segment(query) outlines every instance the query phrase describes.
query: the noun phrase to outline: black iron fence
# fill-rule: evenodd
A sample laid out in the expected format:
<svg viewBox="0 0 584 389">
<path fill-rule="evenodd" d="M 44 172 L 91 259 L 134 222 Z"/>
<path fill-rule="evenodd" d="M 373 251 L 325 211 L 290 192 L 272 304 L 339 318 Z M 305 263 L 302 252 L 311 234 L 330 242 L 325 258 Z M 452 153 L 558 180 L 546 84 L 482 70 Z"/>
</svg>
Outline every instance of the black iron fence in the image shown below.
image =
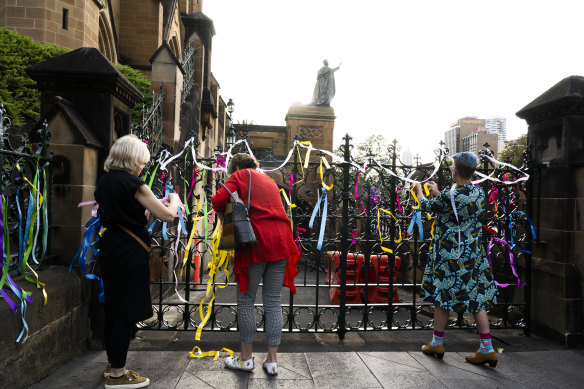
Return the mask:
<svg viewBox="0 0 584 389">
<path fill-rule="evenodd" d="M 284 161 L 271 156 L 259 161 L 261 166 L 278 184 L 294 206 L 284 203 L 289 212 L 294 236 L 302 253 L 295 282 L 299 292 L 295 295 L 283 288 L 282 296 L 283 332 L 336 332 L 342 339 L 347 331 L 427 329 L 432 327 L 433 305 L 417 299 L 423 272 L 430 251 L 433 216 L 425 213 L 416 222 L 415 201 L 409 189 L 411 181 L 423 181 L 430 177 L 443 188 L 451 183 L 445 149 L 439 148 L 433 162 L 414 166 L 401 163 L 398 156 L 400 151 L 396 141 L 388 148 L 388 154 L 368 161 L 367 169 L 362 168 L 365 161 L 353 161 L 350 140 L 347 134 L 337 159 L 325 152 L 313 149 L 308 162 L 305 145 L 295 141 L 291 159 Z M 213 266 L 212 233 L 217 224 L 211 209 L 210 197 L 225 174 L 208 170 L 224 163 L 221 153 L 211 158 L 203 158 L 193 153 L 197 148 L 195 143 L 193 148 L 187 147 L 172 165 L 173 179 L 189 210 L 185 231 L 179 234 L 176 227 L 166 228 L 166 241 L 159 226 L 154 231 L 156 240 L 169 248 L 168 267 L 175 269 L 171 277 L 154 284 L 158 297 L 153 303 L 156 316 L 140 324 L 144 330 L 196 330 L 203 322 L 202 331 L 237 331 L 235 284 Z M 483 243 L 488 249 L 495 278 L 500 284 L 509 286 L 499 288 L 498 304 L 488 311 L 491 328 L 520 328 L 529 333 L 529 314 L 531 243 L 536 235 L 529 219 L 532 180 L 524 181 L 528 173 L 527 163 L 520 169 L 496 163 L 484 156 L 480 172 L 489 177 L 480 183 L 487 197 L 487 216 L 483 229 Z M 470 315 L 452 314 L 448 328 L 471 328 L 475 325 Z M 168 172 L 161 173 L 153 163 L 149 174 L 155 174 L 161 196 Z M 263 310 L 259 292 L 256 307 L 257 329 L 263 331 Z"/>
</svg>

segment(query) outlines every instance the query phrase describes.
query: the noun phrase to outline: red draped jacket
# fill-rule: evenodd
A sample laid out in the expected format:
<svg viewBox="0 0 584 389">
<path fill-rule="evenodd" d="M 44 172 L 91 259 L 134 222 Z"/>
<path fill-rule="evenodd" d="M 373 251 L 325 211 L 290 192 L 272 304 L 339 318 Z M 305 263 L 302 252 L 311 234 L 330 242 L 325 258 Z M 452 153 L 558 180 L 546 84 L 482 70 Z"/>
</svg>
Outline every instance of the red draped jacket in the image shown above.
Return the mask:
<svg viewBox="0 0 584 389">
<path fill-rule="evenodd" d="M 281 200 L 279 190 L 273 179 L 266 175 L 253 169 L 243 169 L 232 173 L 224 185 L 232 192 L 236 191 L 243 202 L 247 204 L 249 175 L 251 171 L 251 197 L 249 211 L 250 220 L 258 243 L 252 247 L 235 250 L 235 265 L 234 272 L 241 292 L 246 293 L 249 279 L 247 269 L 250 264 L 257 262 L 270 262 L 284 259 L 288 259 L 283 285 L 289 288 L 292 292 L 297 293 L 293 278 L 299 273 L 296 267 L 299 257 L 299 253 L 293 238 L 291 225 Z M 212 198 L 212 205 L 214 210 L 219 213 L 223 213 L 230 196 L 222 186 Z"/>
</svg>

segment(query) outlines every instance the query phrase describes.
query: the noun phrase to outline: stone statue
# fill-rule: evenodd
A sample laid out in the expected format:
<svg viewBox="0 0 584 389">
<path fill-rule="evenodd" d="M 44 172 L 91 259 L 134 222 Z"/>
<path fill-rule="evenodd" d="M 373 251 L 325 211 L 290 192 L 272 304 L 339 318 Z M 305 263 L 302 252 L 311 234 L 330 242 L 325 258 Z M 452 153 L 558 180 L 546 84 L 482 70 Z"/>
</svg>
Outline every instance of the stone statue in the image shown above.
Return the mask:
<svg viewBox="0 0 584 389">
<path fill-rule="evenodd" d="M 335 87 L 334 72 L 340 68 L 340 64 L 335 68 L 331 69 L 328 65 L 326 58 L 323 62 L 324 66 L 319 69 L 317 76 L 317 81 L 314 90 L 313 96 L 310 105 L 313 106 L 322 106 L 329 107 L 331 101 L 335 94 Z"/>
</svg>

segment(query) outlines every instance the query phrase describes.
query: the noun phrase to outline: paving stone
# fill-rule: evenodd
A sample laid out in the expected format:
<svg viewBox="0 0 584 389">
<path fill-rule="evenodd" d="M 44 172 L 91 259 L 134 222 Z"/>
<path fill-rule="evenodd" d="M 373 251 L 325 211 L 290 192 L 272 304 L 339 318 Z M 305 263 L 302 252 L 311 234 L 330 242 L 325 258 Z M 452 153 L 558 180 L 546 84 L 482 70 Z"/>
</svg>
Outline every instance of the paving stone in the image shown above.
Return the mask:
<svg viewBox="0 0 584 389">
<path fill-rule="evenodd" d="M 305 354 L 315 384 L 317 388 L 332 388 L 337 389 L 341 387 L 345 388 L 378 388 L 382 387 L 380 383 L 370 371 L 360 357 L 355 352 L 348 352 L 342 353 L 334 352 L 328 353 L 316 352 Z"/>
<path fill-rule="evenodd" d="M 508 388 L 525 388 L 525 387 L 516 383 L 510 382 L 511 386 L 505 385 L 507 384 L 501 382 L 494 379 L 488 379 L 440 379 L 441 383 L 448 389 L 466 389 L 470 388 L 477 389 L 485 389 Z"/>
<path fill-rule="evenodd" d="M 177 384 L 173 389 L 190 389 L 194 388 L 201 389 L 208 389 L 214 388 L 190 373 L 185 371 Z"/>
<path fill-rule="evenodd" d="M 221 370 L 200 370 L 196 372 L 188 371 L 206 384 L 214 388 L 240 388 L 244 389 L 248 387 L 248 379 L 253 378 L 254 374 L 259 374 L 253 372 L 246 372 L 225 369 Z M 259 373 L 263 376 L 263 372 Z"/>
<path fill-rule="evenodd" d="M 425 370 L 419 370 L 417 371 L 387 371 L 378 373 L 374 373 L 376 377 L 384 388 L 391 388 L 402 389 L 406 388 L 419 389 L 444 389 L 445 387 L 440 381 L 429 372 Z"/>
<path fill-rule="evenodd" d="M 317 388 L 311 380 L 303 380 L 287 379 L 283 379 L 279 376 L 260 379 L 262 378 L 249 378 L 247 389 L 266 389 L 270 388 L 292 389 L 296 389 L 300 388 L 304 389 Z"/>
<path fill-rule="evenodd" d="M 397 371 L 401 372 L 410 371 L 425 371 L 425 368 L 414 358 L 407 353 L 399 352 L 359 352 L 358 354 L 366 365 L 367 365 L 376 376 L 378 372 L 390 371 L 393 372 Z"/>
</svg>

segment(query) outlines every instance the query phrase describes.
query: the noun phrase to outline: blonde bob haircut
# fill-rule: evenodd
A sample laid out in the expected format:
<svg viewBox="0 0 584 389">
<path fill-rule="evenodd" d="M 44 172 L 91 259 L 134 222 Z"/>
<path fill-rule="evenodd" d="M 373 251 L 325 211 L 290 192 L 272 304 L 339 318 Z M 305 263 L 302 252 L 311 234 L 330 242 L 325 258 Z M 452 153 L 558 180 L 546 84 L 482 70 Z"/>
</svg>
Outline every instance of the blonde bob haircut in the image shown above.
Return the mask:
<svg viewBox="0 0 584 389">
<path fill-rule="evenodd" d="M 117 139 L 112 146 L 104 165 L 104 170 L 109 172 L 111 170 L 124 170 L 130 172 L 134 172 L 140 169 L 142 165 L 147 163 L 150 159 L 150 154 L 145 143 L 134 135 L 130 134 Z"/>
</svg>

